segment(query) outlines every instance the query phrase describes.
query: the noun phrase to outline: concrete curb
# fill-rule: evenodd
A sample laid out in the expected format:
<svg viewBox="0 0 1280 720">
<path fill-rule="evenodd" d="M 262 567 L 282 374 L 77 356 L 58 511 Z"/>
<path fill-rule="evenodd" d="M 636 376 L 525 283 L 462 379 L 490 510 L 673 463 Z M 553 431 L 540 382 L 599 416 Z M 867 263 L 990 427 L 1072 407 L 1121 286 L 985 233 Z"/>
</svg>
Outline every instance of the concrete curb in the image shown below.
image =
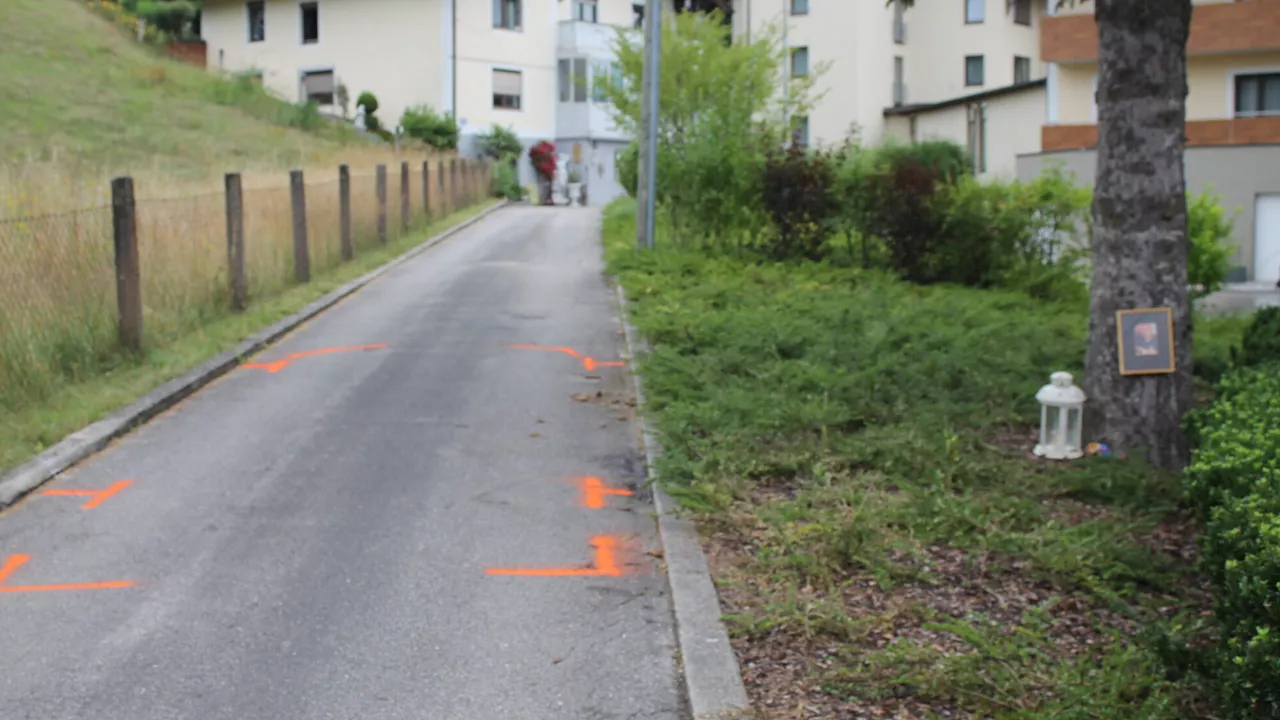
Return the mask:
<svg viewBox="0 0 1280 720">
<path fill-rule="evenodd" d="M 129 405 L 92 424 L 69 435 L 52 447 L 0 478 L 0 509 L 6 508 L 39 486 L 106 447 L 109 443 L 175 405 L 209 383 L 239 366 L 243 361 L 391 270 L 506 206 L 509 202 L 504 201 L 416 246 L 376 269 L 340 287 L 308 305 L 300 311 L 252 335 L 233 349 L 220 354 L 182 375 L 154 389 Z"/>
<path fill-rule="evenodd" d="M 738 663 L 721 618 L 721 609 L 695 524 L 676 515 L 677 506 L 658 483 L 655 461 L 661 450 L 651 424 L 644 414 L 645 403 L 642 378 L 636 371 L 634 377 L 648 479 L 652 487 L 675 615 L 677 639 L 680 650 L 690 708 L 695 719 L 742 720 L 753 717 Z M 624 291 L 619 283 L 616 290 L 626 343 L 627 358 L 634 371 L 639 351 L 647 352 L 644 342 L 630 323 Z"/>
</svg>

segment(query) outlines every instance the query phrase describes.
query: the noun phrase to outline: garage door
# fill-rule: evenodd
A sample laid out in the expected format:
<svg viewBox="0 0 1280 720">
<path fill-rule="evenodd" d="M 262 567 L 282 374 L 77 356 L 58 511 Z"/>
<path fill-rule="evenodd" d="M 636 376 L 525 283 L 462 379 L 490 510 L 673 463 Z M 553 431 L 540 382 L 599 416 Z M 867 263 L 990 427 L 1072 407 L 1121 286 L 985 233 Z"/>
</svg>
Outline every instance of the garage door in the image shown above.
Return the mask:
<svg viewBox="0 0 1280 720">
<path fill-rule="evenodd" d="M 1268 194 L 1256 196 L 1254 231 L 1254 274 L 1257 281 L 1273 283 L 1280 281 L 1280 194 Z"/>
</svg>

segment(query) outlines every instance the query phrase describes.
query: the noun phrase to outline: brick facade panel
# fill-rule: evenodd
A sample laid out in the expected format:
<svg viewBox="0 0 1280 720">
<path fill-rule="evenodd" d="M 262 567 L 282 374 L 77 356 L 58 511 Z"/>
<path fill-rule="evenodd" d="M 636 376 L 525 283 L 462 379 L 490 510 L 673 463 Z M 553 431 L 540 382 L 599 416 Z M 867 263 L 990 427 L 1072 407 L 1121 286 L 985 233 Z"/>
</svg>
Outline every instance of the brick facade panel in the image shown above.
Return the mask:
<svg viewBox="0 0 1280 720">
<path fill-rule="evenodd" d="M 1280 0 L 1241 0 L 1229 3 L 1197 4 L 1193 10 L 1191 31 L 1187 49 L 1190 55 L 1280 49 Z M 1041 25 L 1041 58 L 1047 62 L 1093 61 L 1098 56 L 1098 31 L 1092 14 L 1076 14 L 1045 18 Z"/>
</svg>

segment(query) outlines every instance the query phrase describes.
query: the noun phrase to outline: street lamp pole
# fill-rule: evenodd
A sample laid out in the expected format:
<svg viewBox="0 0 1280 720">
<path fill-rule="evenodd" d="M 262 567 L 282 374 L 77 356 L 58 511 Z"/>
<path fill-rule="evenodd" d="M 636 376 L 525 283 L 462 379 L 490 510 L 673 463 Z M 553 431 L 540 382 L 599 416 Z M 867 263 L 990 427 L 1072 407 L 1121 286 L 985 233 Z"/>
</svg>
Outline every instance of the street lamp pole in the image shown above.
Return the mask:
<svg viewBox="0 0 1280 720">
<path fill-rule="evenodd" d="M 645 28 L 645 50 L 642 87 L 641 135 L 640 139 L 637 198 L 637 248 L 650 248 L 654 246 L 658 124 L 660 87 L 661 27 L 661 4 L 666 0 L 647 0 L 644 20 Z"/>
</svg>

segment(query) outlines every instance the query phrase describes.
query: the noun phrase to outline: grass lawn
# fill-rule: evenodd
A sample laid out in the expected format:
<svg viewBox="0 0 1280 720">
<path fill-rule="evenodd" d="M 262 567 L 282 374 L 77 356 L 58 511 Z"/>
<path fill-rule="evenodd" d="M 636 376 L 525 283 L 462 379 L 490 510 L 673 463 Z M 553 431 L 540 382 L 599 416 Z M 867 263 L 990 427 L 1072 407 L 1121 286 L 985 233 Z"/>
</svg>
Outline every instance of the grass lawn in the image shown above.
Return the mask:
<svg viewBox="0 0 1280 720">
<path fill-rule="evenodd" d="M 1095 458 L 1069 463 L 1040 462 L 1030 454 L 1039 410 L 1033 395 L 1055 369 L 1081 373 L 1087 326 L 1087 307 L 1034 301 L 1013 292 L 912 286 L 877 273 L 813 264 L 760 264 L 672 249 L 640 255 L 633 250 L 634 205 L 625 201 L 609 208 L 603 233 L 610 264 L 632 300 L 632 320 L 654 348 L 640 369 L 665 450 L 658 469 L 672 494 L 697 516 L 755 709 L 772 718 L 1164 718 L 1204 716 L 1200 695 L 1161 662 L 1161 634 L 1192 626 L 1208 604 L 1203 582 L 1194 572 L 1194 528 L 1179 509 L 1180 479 L 1131 460 Z M 1197 322 L 1197 362 L 1212 369 L 1240 335 L 1240 319 Z"/>
<path fill-rule="evenodd" d="M 238 93 L 232 84 L 198 69 L 165 59 L 137 44 L 77 0 L 5 0 L 0 7 L 0 103 L 7 111 L 0 115 L 0 164 L 57 159 L 94 166 L 104 178 L 108 172 L 135 171 L 161 164 L 167 172 L 205 176 L 210 166 L 225 171 L 237 166 L 278 166 L 299 163 L 335 152 L 352 133 L 329 127 L 322 135 L 281 127 L 277 121 L 292 108 L 261 93 Z"/>
<path fill-rule="evenodd" d="M 485 202 L 435 221 L 422 230 L 389 242 L 387 246 L 358 254 L 355 260 L 313 277 L 311 282 L 254 303 L 242 314 L 224 314 L 191 333 L 158 347 L 151 347 L 138 359 L 119 357 L 83 381 L 65 384 L 33 404 L 0 413 L 0 472 L 17 465 L 76 430 L 126 405 L 152 389 L 184 373 L 219 353 L 230 349 L 250 335 L 299 310 L 316 299 L 418 245 L 443 230 L 476 215 L 497 201 Z"/>
</svg>

